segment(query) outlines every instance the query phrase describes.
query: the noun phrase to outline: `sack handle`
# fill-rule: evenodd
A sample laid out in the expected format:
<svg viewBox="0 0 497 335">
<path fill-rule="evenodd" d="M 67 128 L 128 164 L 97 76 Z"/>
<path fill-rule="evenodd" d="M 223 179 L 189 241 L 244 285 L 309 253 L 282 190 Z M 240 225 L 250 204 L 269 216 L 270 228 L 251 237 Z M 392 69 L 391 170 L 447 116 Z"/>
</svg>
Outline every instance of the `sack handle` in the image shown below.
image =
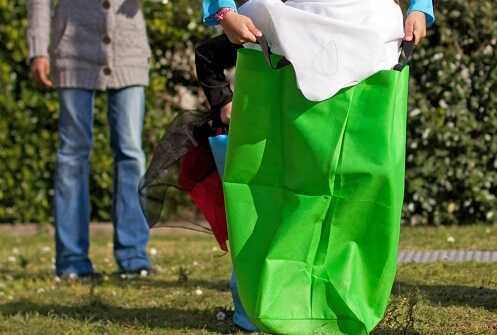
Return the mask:
<svg viewBox="0 0 497 335">
<path fill-rule="evenodd" d="M 411 60 L 416 46 L 414 41 L 407 41 L 403 40 L 400 47 L 401 51 L 401 54 L 399 63 L 395 65 L 393 69 L 397 71 L 401 71 L 409 64 Z M 263 36 L 259 36 L 261 37 L 257 37 L 257 41 L 261 48 L 267 63 L 271 68 L 276 70 L 280 69 L 291 64 L 284 56 L 278 63 L 279 64 L 274 65 L 271 59 L 271 50 L 266 38 Z"/>
<path fill-rule="evenodd" d="M 414 41 L 409 41 L 403 40 L 400 47 L 401 50 L 401 54 L 399 63 L 392 68 L 397 71 L 401 71 L 405 68 L 404 67 L 408 65 L 412 59 L 413 54 L 415 50 L 416 45 Z"/>
<path fill-rule="evenodd" d="M 284 67 L 291 64 L 290 63 L 285 57 L 282 57 L 278 64 L 274 65 L 271 59 L 271 55 L 272 53 L 269 45 L 265 37 L 263 36 L 259 36 L 261 37 L 257 37 L 257 42 L 260 46 L 265 57 L 266 61 L 271 68 L 276 70 Z"/>
</svg>

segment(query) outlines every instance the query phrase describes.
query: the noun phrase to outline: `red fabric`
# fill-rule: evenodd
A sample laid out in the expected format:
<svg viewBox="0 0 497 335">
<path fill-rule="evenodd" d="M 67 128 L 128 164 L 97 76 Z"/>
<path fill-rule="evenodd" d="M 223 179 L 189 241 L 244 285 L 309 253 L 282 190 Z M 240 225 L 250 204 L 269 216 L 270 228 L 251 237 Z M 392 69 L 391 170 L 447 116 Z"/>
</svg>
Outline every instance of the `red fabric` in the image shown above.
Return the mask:
<svg viewBox="0 0 497 335">
<path fill-rule="evenodd" d="M 199 145 L 192 148 L 182 157 L 181 162 L 178 182 L 180 187 L 187 191 L 191 191 L 197 184 L 201 182 L 214 172 L 216 172 L 215 162 L 209 145 L 207 140 L 200 142 Z"/>
<path fill-rule="evenodd" d="M 179 180 L 179 185 L 188 192 L 193 202 L 202 213 L 208 222 L 215 237 L 222 250 L 227 251 L 227 225 L 224 201 L 224 197 L 221 179 L 217 171 L 210 147 L 206 140 L 190 150 L 183 158 L 180 167 Z"/>
</svg>

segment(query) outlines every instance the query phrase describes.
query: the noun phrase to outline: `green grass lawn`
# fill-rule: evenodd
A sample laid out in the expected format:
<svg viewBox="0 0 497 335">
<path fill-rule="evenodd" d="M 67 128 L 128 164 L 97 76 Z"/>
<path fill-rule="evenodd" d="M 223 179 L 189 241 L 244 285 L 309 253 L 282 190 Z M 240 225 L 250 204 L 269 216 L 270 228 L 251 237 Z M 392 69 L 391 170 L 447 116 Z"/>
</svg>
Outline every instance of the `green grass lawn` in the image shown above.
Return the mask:
<svg viewBox="0 0 497 335">
<path fill-rule="evenodd" d="M 230 260 L 218 249 L 210 235 L 169 233 L 164 229 L 159 234 L 155 233 L 150 245 L 157 274 L 149 278 L 130 280 L 123 280 L 111 274 L 116 270 L 112 256 L 111 234 L 103 231 L 92 235 L 91 256 L 98 270 L 106 274 L 104 281 L 97 283 L 73 281 L 57 281 L 51 273 L 54 253 L 51 233 L 16 234 L 3 231 L 0 237 L 0 334 L 11 334 L 227 334 L 236 333 L 229 320 L 216 320 L 220 310 L 228 315 L 232 309 L 227 281 L 230 271 Z M 478 264 L 474 263 L 452 264 L 438 264 L 400 265 L 389 309 L 385 319 L 373 334 L 441 334 L 497 334 L 497 264 Z M 454 249 L 497 250 L 497 228 L 477 226 L 460 228 L 403 228 L 401 247 L 405 250 Z"/>
</svg>

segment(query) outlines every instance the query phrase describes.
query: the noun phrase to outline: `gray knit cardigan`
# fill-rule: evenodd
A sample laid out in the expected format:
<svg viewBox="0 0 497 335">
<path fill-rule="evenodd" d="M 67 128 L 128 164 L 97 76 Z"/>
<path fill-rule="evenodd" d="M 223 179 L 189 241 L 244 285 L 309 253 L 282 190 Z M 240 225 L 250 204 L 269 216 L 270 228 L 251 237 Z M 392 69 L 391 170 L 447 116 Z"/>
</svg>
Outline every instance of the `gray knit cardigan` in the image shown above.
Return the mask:
<svg viewBox="0 0 497 335">
<path fill-rule="evenodd" d="M 56 88 L 81 88 L 102 90 L 137 85 L 148 85 L 148 79 L 150 50 L 140 0 L 28 0 L 28 29 L 29 57 L 48 56 L 51 64 L 51 76 Z"/>
</svg>

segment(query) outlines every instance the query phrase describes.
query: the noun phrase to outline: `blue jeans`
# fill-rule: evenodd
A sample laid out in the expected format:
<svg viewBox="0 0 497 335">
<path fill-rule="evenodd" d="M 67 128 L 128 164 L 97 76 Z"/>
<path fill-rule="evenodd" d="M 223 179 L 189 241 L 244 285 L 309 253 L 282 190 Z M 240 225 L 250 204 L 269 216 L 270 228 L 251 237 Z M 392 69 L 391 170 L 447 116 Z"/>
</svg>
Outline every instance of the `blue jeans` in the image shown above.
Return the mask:
<svg viewBox="0 0 497 335">
<path fill-rule="evenodd" d="M 57 275 L 89 273 L 95 271 L 88 256 L 90 211 L 89 188 L 89 157 L 93 142 L 92 134 L 95 91 L 82 89 L 59 89 L 60 110 L 59 123 L 59 145 L 57 153 L 57 161 L 55 183 L 56 271 Z M 108 115 L 114 163 L 112 217 L 114 228 L 114 254 L 120 271 L 134 271 L 151 266 L 145 249 L 149 239 L 149 230 L 140 206 L 137 189 L 139 180 L 143 174 L 145 161 L 141 141 L 144 113 L 144 87 L 135 86 L 116 90 L 108 90 Z"/>
</svg>

